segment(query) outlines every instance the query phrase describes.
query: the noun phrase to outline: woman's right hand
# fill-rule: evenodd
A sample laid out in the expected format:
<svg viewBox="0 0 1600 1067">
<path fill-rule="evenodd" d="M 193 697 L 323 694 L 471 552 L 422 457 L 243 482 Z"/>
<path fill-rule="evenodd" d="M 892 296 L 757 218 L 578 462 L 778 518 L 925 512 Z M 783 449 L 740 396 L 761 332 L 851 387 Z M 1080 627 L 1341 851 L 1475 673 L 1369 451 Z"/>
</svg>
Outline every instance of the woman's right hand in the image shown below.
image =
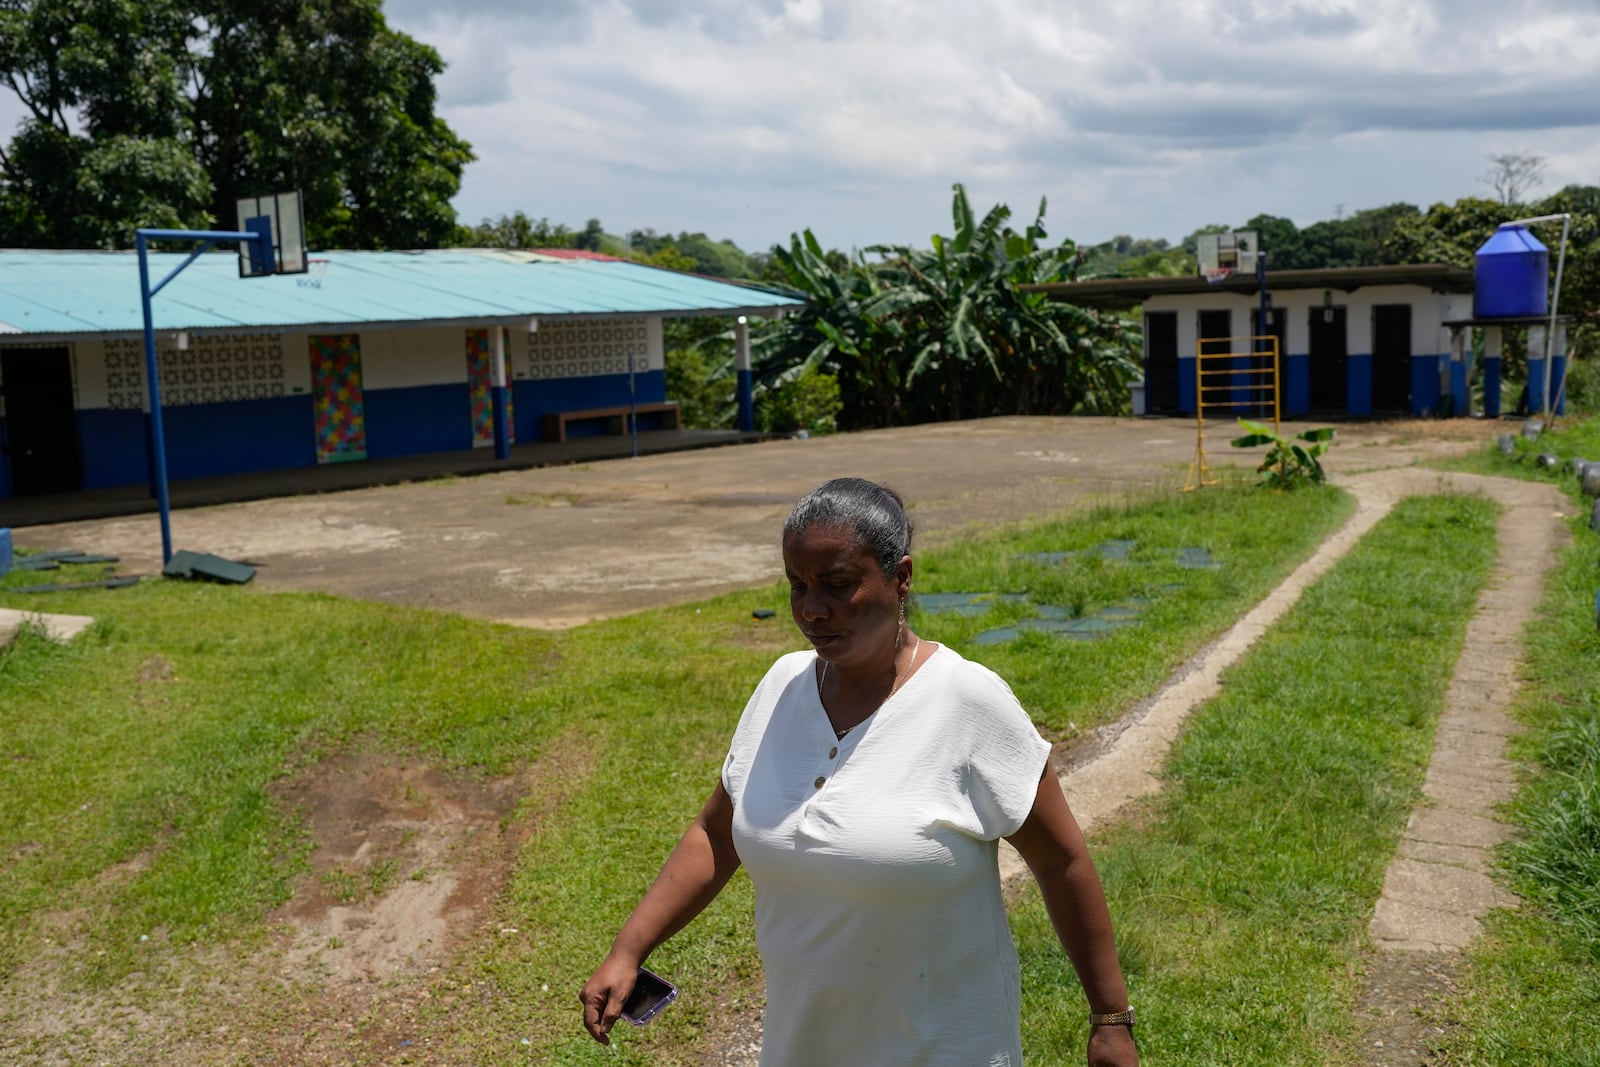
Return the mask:
<svg viewBox="0 0 1600 1067">
<path fill-rule="evenodd" d="M 639 965 L 611 953 L 585 984 L 580 992 L 585 1029 L 601 1044 L 610 1044 L 609 1032 L 620 1015 L 622 1008 L 636 981 Z"/>
</svg>

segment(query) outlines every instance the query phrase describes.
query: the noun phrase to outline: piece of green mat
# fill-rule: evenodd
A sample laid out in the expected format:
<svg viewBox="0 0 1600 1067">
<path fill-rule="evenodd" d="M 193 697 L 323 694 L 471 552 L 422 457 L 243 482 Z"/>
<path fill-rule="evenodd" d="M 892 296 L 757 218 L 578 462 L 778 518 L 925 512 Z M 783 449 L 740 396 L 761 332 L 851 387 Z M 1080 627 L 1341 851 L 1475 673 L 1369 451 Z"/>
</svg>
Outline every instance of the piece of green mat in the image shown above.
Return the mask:
<svg viewBox="0 0 1600 1067">
<path fill-rule="evenodd" d="M 205 580 L 228 584 L 244 584 L 252 580 L 256 573 L 254 567 L 210 554 L 181 550 L 176 552 L 161 572 L 168 577 L 196 580 Z"/>
<path fill-rule="evenodd" d="M 141 580 L 137 577 L 122 577 L 89 582 L 46 584 L 14 587 L 5 589 L 6 593 L 24 594 L 29 593 L 43 593 L 98 588 L 120 588 L 135 585 Z"/>
</svg>

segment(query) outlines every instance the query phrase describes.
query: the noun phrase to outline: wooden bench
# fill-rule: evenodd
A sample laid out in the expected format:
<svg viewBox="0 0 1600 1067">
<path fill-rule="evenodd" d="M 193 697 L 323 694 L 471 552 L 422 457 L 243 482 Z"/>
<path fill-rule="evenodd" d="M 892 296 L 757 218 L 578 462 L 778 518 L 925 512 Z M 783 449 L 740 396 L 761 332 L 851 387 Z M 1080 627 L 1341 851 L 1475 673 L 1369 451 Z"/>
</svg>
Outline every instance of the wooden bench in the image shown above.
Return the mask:
<svg viewBox="0 0 1600 1067">
<path fill-rule="evenodd" d="M 543 420 L 543 435 L 547 442 L 566 443 L 569 423 L 603 418 L 606 422 L 606 432 L 613 435 L 625 435 L 628 431 L 627 424 L 630 410 L 636 415 L 659 415 L 662 429 L 679 429 L 679 407 L 676 401 L 637 403 L 631 407 L 627 405 L 562 412 L 547 413 Z"/>
</svg>

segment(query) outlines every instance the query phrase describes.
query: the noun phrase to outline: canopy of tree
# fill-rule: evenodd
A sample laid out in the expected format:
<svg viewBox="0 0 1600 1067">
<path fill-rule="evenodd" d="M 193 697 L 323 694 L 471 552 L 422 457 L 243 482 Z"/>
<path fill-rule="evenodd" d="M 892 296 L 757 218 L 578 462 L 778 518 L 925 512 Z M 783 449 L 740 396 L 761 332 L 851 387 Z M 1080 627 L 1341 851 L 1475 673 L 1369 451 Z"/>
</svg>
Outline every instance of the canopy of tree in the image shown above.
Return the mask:
<svg viewBox="0 0 1600 1067">
<path fill-rule="evenodd" d="M 42 247 L 127 247 L 137 227 L 233 227 L 236 198 L 297 188 L 304 193 L 308 237 L 312 247 L 432 247 L 449 241 L 456 223 L 451 202 L 472 150 L 435 115 L 435 80 L 444 67 L 436 51 L 386 26 L 379 0 L 7 0 L 0 4 L 0 75 L 25 107 L 25 117 L 0 155 L 0 244 Z"/>
</svg>

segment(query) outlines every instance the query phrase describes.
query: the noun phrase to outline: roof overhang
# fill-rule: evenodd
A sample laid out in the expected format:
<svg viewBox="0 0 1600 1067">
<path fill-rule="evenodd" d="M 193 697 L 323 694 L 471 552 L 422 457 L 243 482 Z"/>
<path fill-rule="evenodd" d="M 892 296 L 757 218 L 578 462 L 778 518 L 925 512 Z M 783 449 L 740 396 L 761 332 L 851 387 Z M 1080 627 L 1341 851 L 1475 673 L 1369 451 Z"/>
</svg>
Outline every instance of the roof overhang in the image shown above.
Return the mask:
<svg viewBox="0 0 1600 1067">
<path fill-rule="evenodd" d="M 325 279 L 276 276 L 241 281 L 232 253 L 212 253 L 190 261 L 181 253 L 151 253 L 149 262 L 156 272 L 187 264 L 179 286 L 164 290 L 150 307 L 159 333 L 228 334 L 337 333 L 437 328 L 517 326 L 535 322 L 636 320 L 645 318 L 776 317 L 805 305 L 804 296 L 760 285 L 682 274 L 624 261 L 587 258 L 564 259 L 489 250 L 440 250 L 420 252 L 326 252 L 318 255 L 329 268 Z M 142 319 L 133 253 L 0 249 L 0 344 L 13 345 L 139 336 Z"/>
<path fill-rule="evenodd" d="M 1109 309 L 1128 309 L 1141 305 L 1153 297 L 1192 295 L 1221 292 L 1254 295 L 1259 291 L 1255 275 L 1235 273 L 1215 284 L 1199 276 L 1094 279 L 1089 281 L 1018 286 L 1023 291 L 1044 293 L 1054 300 L 1089 307 Z M 1474 273 L 1470 269 L 1438 264 L 1415 264 L 1390 266 L 1268 271 L 1267 290 L 1327 289 L 1348 292 L 1367 287 L 1406 285 L 1424 287 L 1436 292 L 1471 293 L 1474 287 Z"/>
</svg>

